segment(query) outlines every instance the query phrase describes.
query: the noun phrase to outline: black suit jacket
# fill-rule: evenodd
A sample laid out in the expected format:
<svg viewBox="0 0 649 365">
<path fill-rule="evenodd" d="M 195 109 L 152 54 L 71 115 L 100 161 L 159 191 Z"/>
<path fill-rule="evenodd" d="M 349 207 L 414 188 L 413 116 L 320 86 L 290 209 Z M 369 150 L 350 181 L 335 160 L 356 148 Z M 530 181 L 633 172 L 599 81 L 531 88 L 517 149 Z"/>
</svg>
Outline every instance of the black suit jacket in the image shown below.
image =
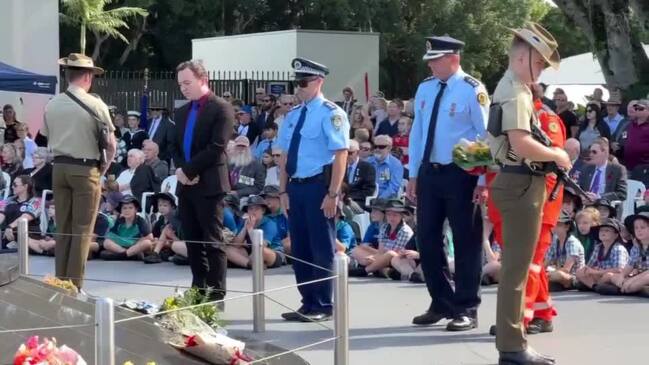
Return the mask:
<svg viewBox="0 0 649 365">
<path fill-rule="evenodd" d="M 611 201 L 625 201 L 627 194 L 627 175 L 626 168 L 622 165 L 609 162 L 606 167 L 605 174 L 605 188 L 601 198 L 607 199 Z M 579 186 L 585 191 L 589 191 L 595 171 L 595 165 L 589 165 L 585 165 L 579 177 Z"/>
<path fill-rule="evenodd" d="M 365 161 L 359 160 L 351 183 L 349 183 L 348 171 L 345 175 L 345 180 L 349 185 L 349 195 L 351 199 L 364 206 L 366 197 L 370 196 L 375 192 L 376 186 L 376 173 L 375 169 L 371 163 Z"/>
<path fill-rule="evenodd" d="M 188 103 L 176 110 L 175 114 L 176 128 L 176 145 L 174 159 L 176 166 L 181 168 L 190 180 L 197 176 L 201 177 L 196 185 L 187 186 L 180 184 L 178 190 L 180 194 L 187 193 L 202 196 L 216 196 L 230 191 L 226 151 L 226 147 L 233 130 L 234 112 L 232 105 L 210 92 L 205 103 L 200 109 L 193 132 L 193 136 L 189 161 L 184 158 L 184 138 L 188 114 L 192 103 Z"/>
<path fill-rule="evenodd" d="M 174 154 L 174 150 L 176 145 L 176 127 L 174 122 L 167 117 L 163 117 L 160 122 L 160 123 L 153 136 L 148 137 L 157 144 L 159 148 L 159 158 L 168 162 Z M 148 126 L 151 127 L 153 120 L 150 120 Z"/>
<path fill-rule="evenodd" d="M 255 122 L 251 121 L 248 125 L 248 129 L 246 134 L 245 135 L 248 139 L 251 145 L 253 145 L 255 141 L 255 140 L 260 134 L 260 130 Z M 236 129 L 234 134 L 239 135 L 237 130 Z"/>
</svg>

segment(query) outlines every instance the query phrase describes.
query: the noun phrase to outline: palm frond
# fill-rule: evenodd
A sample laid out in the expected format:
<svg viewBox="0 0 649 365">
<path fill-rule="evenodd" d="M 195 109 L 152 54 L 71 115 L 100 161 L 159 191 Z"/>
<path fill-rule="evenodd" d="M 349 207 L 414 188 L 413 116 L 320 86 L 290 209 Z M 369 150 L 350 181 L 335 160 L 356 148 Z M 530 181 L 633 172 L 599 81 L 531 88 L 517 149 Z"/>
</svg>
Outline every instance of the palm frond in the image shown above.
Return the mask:
<svg viewBox="0 0 649 365">
<path fill-rule="evenodd" d="M 149 12 L 145 9 L 134 7 L 122 7 L 118 8 L 109 10 L 103 12 L 104 14 L 116 17 L 122 19 L 132 17 L 140 16 L 145 17 L 149 15 Z"/>
</svg>

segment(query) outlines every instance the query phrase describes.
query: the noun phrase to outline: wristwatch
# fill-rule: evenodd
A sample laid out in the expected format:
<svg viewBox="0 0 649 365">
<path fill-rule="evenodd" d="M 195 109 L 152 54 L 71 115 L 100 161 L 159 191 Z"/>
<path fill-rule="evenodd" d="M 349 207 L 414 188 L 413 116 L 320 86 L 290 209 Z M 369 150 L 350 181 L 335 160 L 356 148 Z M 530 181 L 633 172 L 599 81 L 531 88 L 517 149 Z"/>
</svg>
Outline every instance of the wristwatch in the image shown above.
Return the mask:
<svg viewBox="0 0 649 365">
<path fill-rule="evenodd" d="M 327 196 L 330 198 L 334 199 L 335 198 L 339 196 L 339 193 L 335 192 L 328 192 Z"/>
</svg>

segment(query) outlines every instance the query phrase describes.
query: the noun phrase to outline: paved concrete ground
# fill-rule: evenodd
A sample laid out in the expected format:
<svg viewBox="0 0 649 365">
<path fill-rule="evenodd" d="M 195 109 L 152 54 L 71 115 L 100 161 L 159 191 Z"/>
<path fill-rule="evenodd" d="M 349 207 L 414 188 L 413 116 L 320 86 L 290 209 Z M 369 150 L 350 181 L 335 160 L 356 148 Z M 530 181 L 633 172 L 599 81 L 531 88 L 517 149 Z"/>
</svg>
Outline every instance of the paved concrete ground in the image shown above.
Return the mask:
<svg viewBox="0 0 649 365">
<path fill-rule="evenodd" d="M 443 326 L 416 328 L 410 325 L 413 316 L 421 313 L 430 304 L 425 285 L 374 279 L 351 279 L 350 286 L 351 347 L 351 364 L 484 365 L 498 363 L 493 338 L 488 335 L 488 328 L 495 320 L 496 288 L 488 288 L 483 291 L 483 304 L 480 309 L 480 326 L 478 330 L 454 334 L 443 331 Z M 580 365 L 615 364 L 637 364 L 646 362 L 649 336 L 649 300 L 638 298 L 608 297 L 572 292 L 556 295 L 554 301 L 560 313 L 555 322 L 555 333 L 531 337 L 531 344 L 539 351 L 557 356 L 558 364 Z M 87 278 L 133 281 L 169 285 L 187 285 L 190 281 L 189 268 L 175 266 L 168 263 L 148 265 L 138 262 L 116 262 L 90 261 L 87 270 Z M 295 348 L 334 336 L 331 332 L 316 324 L 295 324 L 282 321 L 279 316 L 286 309 L 267 300 L 267 332 L 257 337 L 287 348 Z M 173 292 L 173 288 L 166 288 L 93 282 L 88 282 L 85 289 L 93 295 L 109 296 L 115 299 L 132 298 L 158 302 Z M 247 332 L 252 330 L 252 299 L 246 298 L 228 302 L 224 316 L 229 330 Z M 333 344 L 324 344 L 298 353 L 313 365 L 333 365 Z M 295 284 L 290 267 L 267 271 L 266 289 Z M 228 289 L 251 291 L 251 271 L 230 269 L 228 273 Z M 297 289 L 289 289 L 270 294 L 271 298 L 294 308 L 299 306 Z M 31 257 L 31 273 L 44 274 L 53 272 L 53 258 Z M 227 297 L 234 297 L 241 294 L 230 293 Z"/>
</svg>

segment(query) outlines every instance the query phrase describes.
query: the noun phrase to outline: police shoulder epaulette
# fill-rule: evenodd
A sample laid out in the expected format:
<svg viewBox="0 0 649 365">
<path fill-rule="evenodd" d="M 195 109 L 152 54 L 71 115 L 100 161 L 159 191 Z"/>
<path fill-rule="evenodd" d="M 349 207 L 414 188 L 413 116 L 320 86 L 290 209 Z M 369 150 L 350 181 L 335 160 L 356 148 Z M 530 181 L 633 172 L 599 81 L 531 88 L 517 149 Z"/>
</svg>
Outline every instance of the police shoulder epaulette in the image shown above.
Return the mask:
<svg viewBox="0 0 649 365">
<path fill-rule="evenodd" d="M 294 106 L 293 106 L 290 111 L 292 111 L 298 109 L 303 105 L 299 104 Z"/>
<path fill-rule="evenodd" d="M 482 84 L 478 80 L 468 75 L 464 77 L 464 81 L 466 82 L 475 88 L 476 87 L 478 87 Z"/>
<path fill-rule="evenodd" d="M 329 109 L 331 110 L 335 110 L 339 107 L 336 104 L 328 100 L 325 100 L 323 104 Z"/>
<path fill-rule="evenodd" d="M 434 76 L 430 76 L 426 78 L 421 82 L 425 82 L 430 81 L 436 78 Z"/>
</svg>

